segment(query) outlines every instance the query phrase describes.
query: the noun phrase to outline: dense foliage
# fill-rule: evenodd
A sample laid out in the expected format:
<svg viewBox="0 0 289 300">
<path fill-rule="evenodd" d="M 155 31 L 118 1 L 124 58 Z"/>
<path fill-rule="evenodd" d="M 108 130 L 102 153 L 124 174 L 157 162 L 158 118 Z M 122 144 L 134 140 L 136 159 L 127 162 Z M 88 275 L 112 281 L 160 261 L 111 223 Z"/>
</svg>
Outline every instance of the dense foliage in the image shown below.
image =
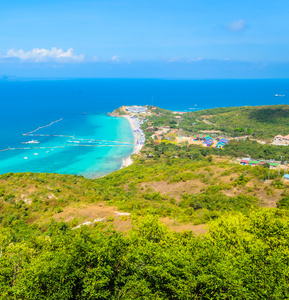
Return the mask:
<svg viewBox="0 0 289 300">
<path fill-rule="evenodd" d="M 235 137 L 242 136 L 251 136 L 260 139 L 271 139 L 278 134 L 285 135 L 289 134 L 286 130 L 289 125 L 289 105 L 273 105 L 271 106 L 257 106 L 253 107 L 249 106 L 239 107 L 217 108 L 203 110 L 185 113 L 181 115 L 181 119 L 177 120 L 175 118 L 177 115 L 169 111 L 159 109 L 155 110 L 152 116 L 148 117 L 149 121 L 154 123 L 154 126 L 169 126 L 183 130 L 186 134 L 190 135 L 198 133 L 202 130 L 219 130 L 221 134 Z"/>
<path fill-rule="evenodd" d="M 190 232 L 176 233 L 170 232 L 153 217 L 147 217 L 138 222 L 132 231 L 125 235 L 110 229 L 83 227 L 72 231 L 67 224 L 51 222 L 46 233 L 19 222 L 14 223 L 12 227 L 1 229 L 0 234 L 1 247 L 0 266 L 0 299 L 178 299 L 285 299 L 288 295 L 289 265 L 288 257 L 289 245 L 289 217 L 287 212 L 275 209 L 256 212 L 247 217 L 240 214 L 235 216 L 227 215 L 210 224 L 210 232 L 202 238 L 196 237 Z"/>
<path fill-rule="evenodd" d="M 240 141 L 233 140 L 222 149 L 219 149 L 211 147 L 204 147 L 197 145 L 188 145 L 185 143 L 180 147 L 173 143 L 162 142 L 159 144 L 152 142 L 146 146 L 151 150 L 147 150 L 154 155 L 159 156 L 161 153 L 168 157 L 173 157 L 177 156 L 182 157 L 188 157 L 194 159 L 200 159 L 207 156 L 214 155 L 225 157 L 238 158 L 248 157 L 256 159 L 271 160 L 280 161 L 283 155 L 283 164 L 285 160 L 284 157 L 289 158 L 289 147 L 285 146 L 274 146 L 265 144 L 261 144 L 255 141 L 246 140 Z"/>
</svg>

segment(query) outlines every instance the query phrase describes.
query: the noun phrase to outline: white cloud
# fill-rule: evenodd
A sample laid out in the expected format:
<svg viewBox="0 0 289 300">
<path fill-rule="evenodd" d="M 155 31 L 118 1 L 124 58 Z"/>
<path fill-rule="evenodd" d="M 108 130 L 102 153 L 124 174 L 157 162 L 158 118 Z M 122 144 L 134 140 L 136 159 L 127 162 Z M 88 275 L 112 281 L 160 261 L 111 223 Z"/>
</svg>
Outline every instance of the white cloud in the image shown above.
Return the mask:
<svg viewBox="0 0 289 300">
<path fill-rule="evenodd" d="M 246 29 L 247 27 L 246 21 L 244 20 L 237 20 L 239 21 L 235 21 L 228 24 L 227 28 L 231 31 L 242 31 Z"/>
<path fill-rule="evenodd" d="M 114 63 L 115 62 L 119 63 L 120 60 L 118 56 L 116 55 L 115 55 L 111 57 L 111 59 Z"/>
<path fill-rule="evenodd" d="M 85 56 L 83 55 L 76 55 L 72 52 L 75 51 L 71 48 L 70 48 L 66 51 L 65 52 L 62 48 L 58 49 L 54 46 L 51 50 L 42 48 L 43 49 L 35 48 L 30 51 L 16 50 L 13 48 L 7 51 L 6 55 L 5 55 L 1 57 L 8 58 L 15 58 L 19 59 L 23 61 L 43 62 L 46 61 L 57 61 L 62 62 L 77 61 L 79 62 L 84 60 Z"/>
</svg>

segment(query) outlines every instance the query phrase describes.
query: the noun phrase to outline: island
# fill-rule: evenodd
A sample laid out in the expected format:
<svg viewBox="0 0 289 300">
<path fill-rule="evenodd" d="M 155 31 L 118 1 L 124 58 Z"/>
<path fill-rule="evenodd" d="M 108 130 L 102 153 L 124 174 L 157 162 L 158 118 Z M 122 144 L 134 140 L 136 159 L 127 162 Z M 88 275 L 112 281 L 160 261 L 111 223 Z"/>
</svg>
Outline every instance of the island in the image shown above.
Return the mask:
<svg viewBox="0 0 289 300">
<path fill-rule="evenodd" d="M 89 179 L 82 176 L 41 173 L 7 173 L 0 176 L 0 295 L 2 299 L 206 299 L 229 298 L 233 299 L 286 298 L 288 293 L 289 201 L 289 186 L 287 168 L 289 148 L 285 143 L 276 144 L 276 136 L 286 137 L 289 133 L 288 105 L 273 106 L 216 108 L 209 110 L 189 112 L 171 111 L 153 106 L 125 106 L 117 109 L 109 115 L 128 118 L 135 135 L 135 148 L 131 158 L 133 163 L 101 178 Z"/>
</svg>

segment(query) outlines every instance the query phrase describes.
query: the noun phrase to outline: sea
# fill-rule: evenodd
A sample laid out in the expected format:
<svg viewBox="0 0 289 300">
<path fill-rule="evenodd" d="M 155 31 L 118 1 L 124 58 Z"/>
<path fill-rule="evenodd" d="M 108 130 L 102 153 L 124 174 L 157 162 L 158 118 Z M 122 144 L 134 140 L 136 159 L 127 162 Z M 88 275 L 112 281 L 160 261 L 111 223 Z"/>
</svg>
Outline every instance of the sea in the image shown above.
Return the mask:
<svg viewBox="0 0 289 300">
<path fill-rule="evenodd" d="M 0 81 L 0 150 L 11 149 L 0 153 L 0 174 L 12 172 L 33 172 L 69 174 L 83 175 L 88 178 L 96 178 L 118 170 L 121 166 L 124 158 L 128 157 L 133 151 L 133 134 L 128 121 L 124 118 L 111 117 L 106 114 L 123 105 L 152 105 L 175 111 L 191 111 L 216 107 L 270 105 L 277 104 L 288 104 L 289 98 L 289 79 L 235 80 L 169 80 L 147 79 L 19 79 L 6 79 Z M 84 145 L 72 142 L 81 139 L 102 141 Z M 22 144 L 31 140 L 37 140 L 40 144 Z M 41 136 L 22 135 L 30 132 Z M 275 94 L 284 95 L 276 97 Z"/>
</svg>

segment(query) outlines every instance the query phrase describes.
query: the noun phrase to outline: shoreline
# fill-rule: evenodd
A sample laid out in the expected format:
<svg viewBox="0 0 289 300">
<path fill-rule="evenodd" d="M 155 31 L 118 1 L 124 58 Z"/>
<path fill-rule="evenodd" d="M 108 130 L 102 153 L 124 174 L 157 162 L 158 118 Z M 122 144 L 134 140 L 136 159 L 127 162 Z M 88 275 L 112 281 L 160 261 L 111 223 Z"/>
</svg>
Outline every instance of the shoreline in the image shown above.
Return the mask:
<svg viewBox="0 0 289 300">
<path fill-rule="evenodd" d="M 128 157 L 123 159 L 123 162 L 120 169 L 127 167 L 133 163 L 133 161 L 131 157 L 134 154 L 138 154 L 141 150 L 143 146 L 142 142 L 141 144 L 141 139 L 143 135 L 143 133 L 139 126 L 137 126 L 139 121 L 137 118 L 132 119 L 130 116 L 126 115 L 124 116 L 117 116 L 119 117 L 123 117 L 127 119 L 129 123 L 134 136 L 134 144 L 135 144 L 132 152 Z M 135 120 L 136 120 L 136 122 L 132 121 Z"/>
</svg>

